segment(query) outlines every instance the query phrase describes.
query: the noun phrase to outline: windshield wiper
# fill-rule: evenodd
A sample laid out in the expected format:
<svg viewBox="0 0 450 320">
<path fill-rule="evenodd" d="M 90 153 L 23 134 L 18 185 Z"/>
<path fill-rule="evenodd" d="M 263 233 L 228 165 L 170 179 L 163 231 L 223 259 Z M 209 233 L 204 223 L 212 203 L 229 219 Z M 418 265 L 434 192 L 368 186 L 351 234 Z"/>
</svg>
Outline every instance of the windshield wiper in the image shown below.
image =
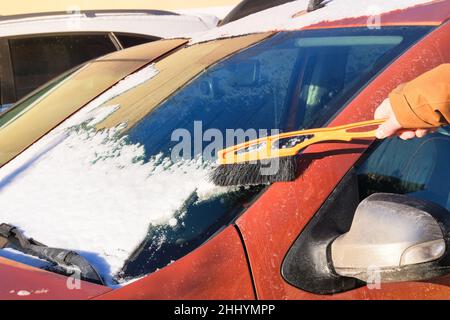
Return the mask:
<svg viewBox="0 0 450 320">
<path fill-rule="evenodd" d="M 104 285 L 104 281 L 95 269 L 89 262 L 77 253 L 69 250 L 56 248 L 51 248 L 44 245 L 31 238 L 26 238 L 21 231 L 17 228 L 8 224 L 2 223 L 0 226 L 0 249 L 8 247 L 39 258 L 55 264 L 58 269 L 52 270 L 59 273 L 62 271 L 65 275 L 69 275 L 79 271 L 80 279 L 98 284 Z"/>
</svg>

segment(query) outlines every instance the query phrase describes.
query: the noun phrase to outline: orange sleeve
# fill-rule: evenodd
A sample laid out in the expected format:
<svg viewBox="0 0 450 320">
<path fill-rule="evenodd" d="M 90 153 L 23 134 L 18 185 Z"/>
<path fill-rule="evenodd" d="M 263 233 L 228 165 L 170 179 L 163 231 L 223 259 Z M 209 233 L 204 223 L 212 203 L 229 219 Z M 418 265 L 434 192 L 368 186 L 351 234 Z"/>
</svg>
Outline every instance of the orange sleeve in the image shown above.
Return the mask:
<svg viewBox="0 0 450 320">
<path fill-rule="evenodd" d="M 392 107 L 398 121 L 405 128 L 423 128 L 443 126 L 450 124 L 450 64 L 443 64 L 425 73 L 413 80 L 405 84 L 398 86 L 389 96 Z"/>
</svg>

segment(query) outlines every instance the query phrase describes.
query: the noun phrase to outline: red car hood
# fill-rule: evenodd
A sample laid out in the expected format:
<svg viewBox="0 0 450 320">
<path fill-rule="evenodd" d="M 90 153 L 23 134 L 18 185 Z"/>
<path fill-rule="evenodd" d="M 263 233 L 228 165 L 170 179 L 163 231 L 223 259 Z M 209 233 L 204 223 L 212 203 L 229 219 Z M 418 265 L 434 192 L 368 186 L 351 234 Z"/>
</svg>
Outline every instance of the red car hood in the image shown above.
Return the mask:
<svg viewBox="0 0 450 320">
<path fill-rule="evenodd" d="M 63 299 L 67 300 L 82 299 L 90 299 L 112 290 L 111 288 L 82 281 L 79 286 L 70 285 L 71 279 L 64 276 L 49 272 L 7 259 L 0 257 L 0 300 L 21 299 L 31 300 L 44 299 L 48 300 L 55 299 Z"/>
</svg>

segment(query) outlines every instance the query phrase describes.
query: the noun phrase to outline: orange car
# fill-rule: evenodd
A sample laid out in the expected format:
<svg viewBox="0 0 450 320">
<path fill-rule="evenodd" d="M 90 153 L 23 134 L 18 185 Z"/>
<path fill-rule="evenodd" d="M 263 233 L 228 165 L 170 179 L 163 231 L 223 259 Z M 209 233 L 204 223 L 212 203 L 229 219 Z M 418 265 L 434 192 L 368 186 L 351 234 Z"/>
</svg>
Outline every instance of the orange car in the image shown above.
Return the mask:
<svg viewBox="0 0 450 320">
<path fill-rule="evenodd" d="M 450 62 L 450 1 L 433 1 L 413 6 L 391 1 L 380 16 L 366 16 L 363 9 L 347 8 L 347 15 L 341 13 L 346 3 L 336 0 L 313 12 L 306 14 L 303 1 L 294 1 L 239 20 L 190 40 L 178 39 L 158 41 L 114 53 L 78 67 L 45 85 L 19 102 L 0 117 L 0 248 L 0 299 L 436 299 L 450 299 L 450 255 L 449 248 L 450 209 L 449 128 L 444 127 L 422 139 L 405 141 L 395 138 L 378 141 L 366 139 L 343 143 L 330 142 L 309 146 L 298 158 L 302 173 L 295 181 L 253 186 L 216 187 L 208 179 L 218 146 L 235 144 L 236 133 L 257 130 L 283 131 L 339 125 L 372 119 L 374 110 L 398 84 L 403 83 L 438 65 Z M 271 25 L 242 36 L 245 27 L 272 16 L 287 17 L 286 25 Z M 339 19 L 324 18 L 335 14 Z"/>
</svg>

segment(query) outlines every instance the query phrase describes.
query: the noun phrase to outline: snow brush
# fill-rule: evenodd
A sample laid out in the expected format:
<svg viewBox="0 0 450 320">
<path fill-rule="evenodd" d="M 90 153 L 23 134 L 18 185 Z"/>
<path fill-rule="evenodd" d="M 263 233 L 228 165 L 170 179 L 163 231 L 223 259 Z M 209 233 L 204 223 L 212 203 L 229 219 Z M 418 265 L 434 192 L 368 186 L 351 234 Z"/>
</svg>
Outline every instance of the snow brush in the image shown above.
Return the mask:
<svg viewBox="0 0 450 320">
<path fill-rule="evenodd" d="M 214 169 L 209 178 L 215 184 L 219 186 L 253 185 L 284 181 L 294 181 L 297 177 L 297 156 L 300 151 L 311 145 L 316 143 L 338 141 L 350 141 L 354 139 L 374 138 L 376 130 L 366 131 L 348 131 L 352 129 L 362 128 L 381 124 L 386 120 L 383 119 L 379 120 L 372 120 L 333 127 L 301 130 L 264 137 L 239 144 L 223 149 L 218 152 L 218 167 Z"/>
</svg>

